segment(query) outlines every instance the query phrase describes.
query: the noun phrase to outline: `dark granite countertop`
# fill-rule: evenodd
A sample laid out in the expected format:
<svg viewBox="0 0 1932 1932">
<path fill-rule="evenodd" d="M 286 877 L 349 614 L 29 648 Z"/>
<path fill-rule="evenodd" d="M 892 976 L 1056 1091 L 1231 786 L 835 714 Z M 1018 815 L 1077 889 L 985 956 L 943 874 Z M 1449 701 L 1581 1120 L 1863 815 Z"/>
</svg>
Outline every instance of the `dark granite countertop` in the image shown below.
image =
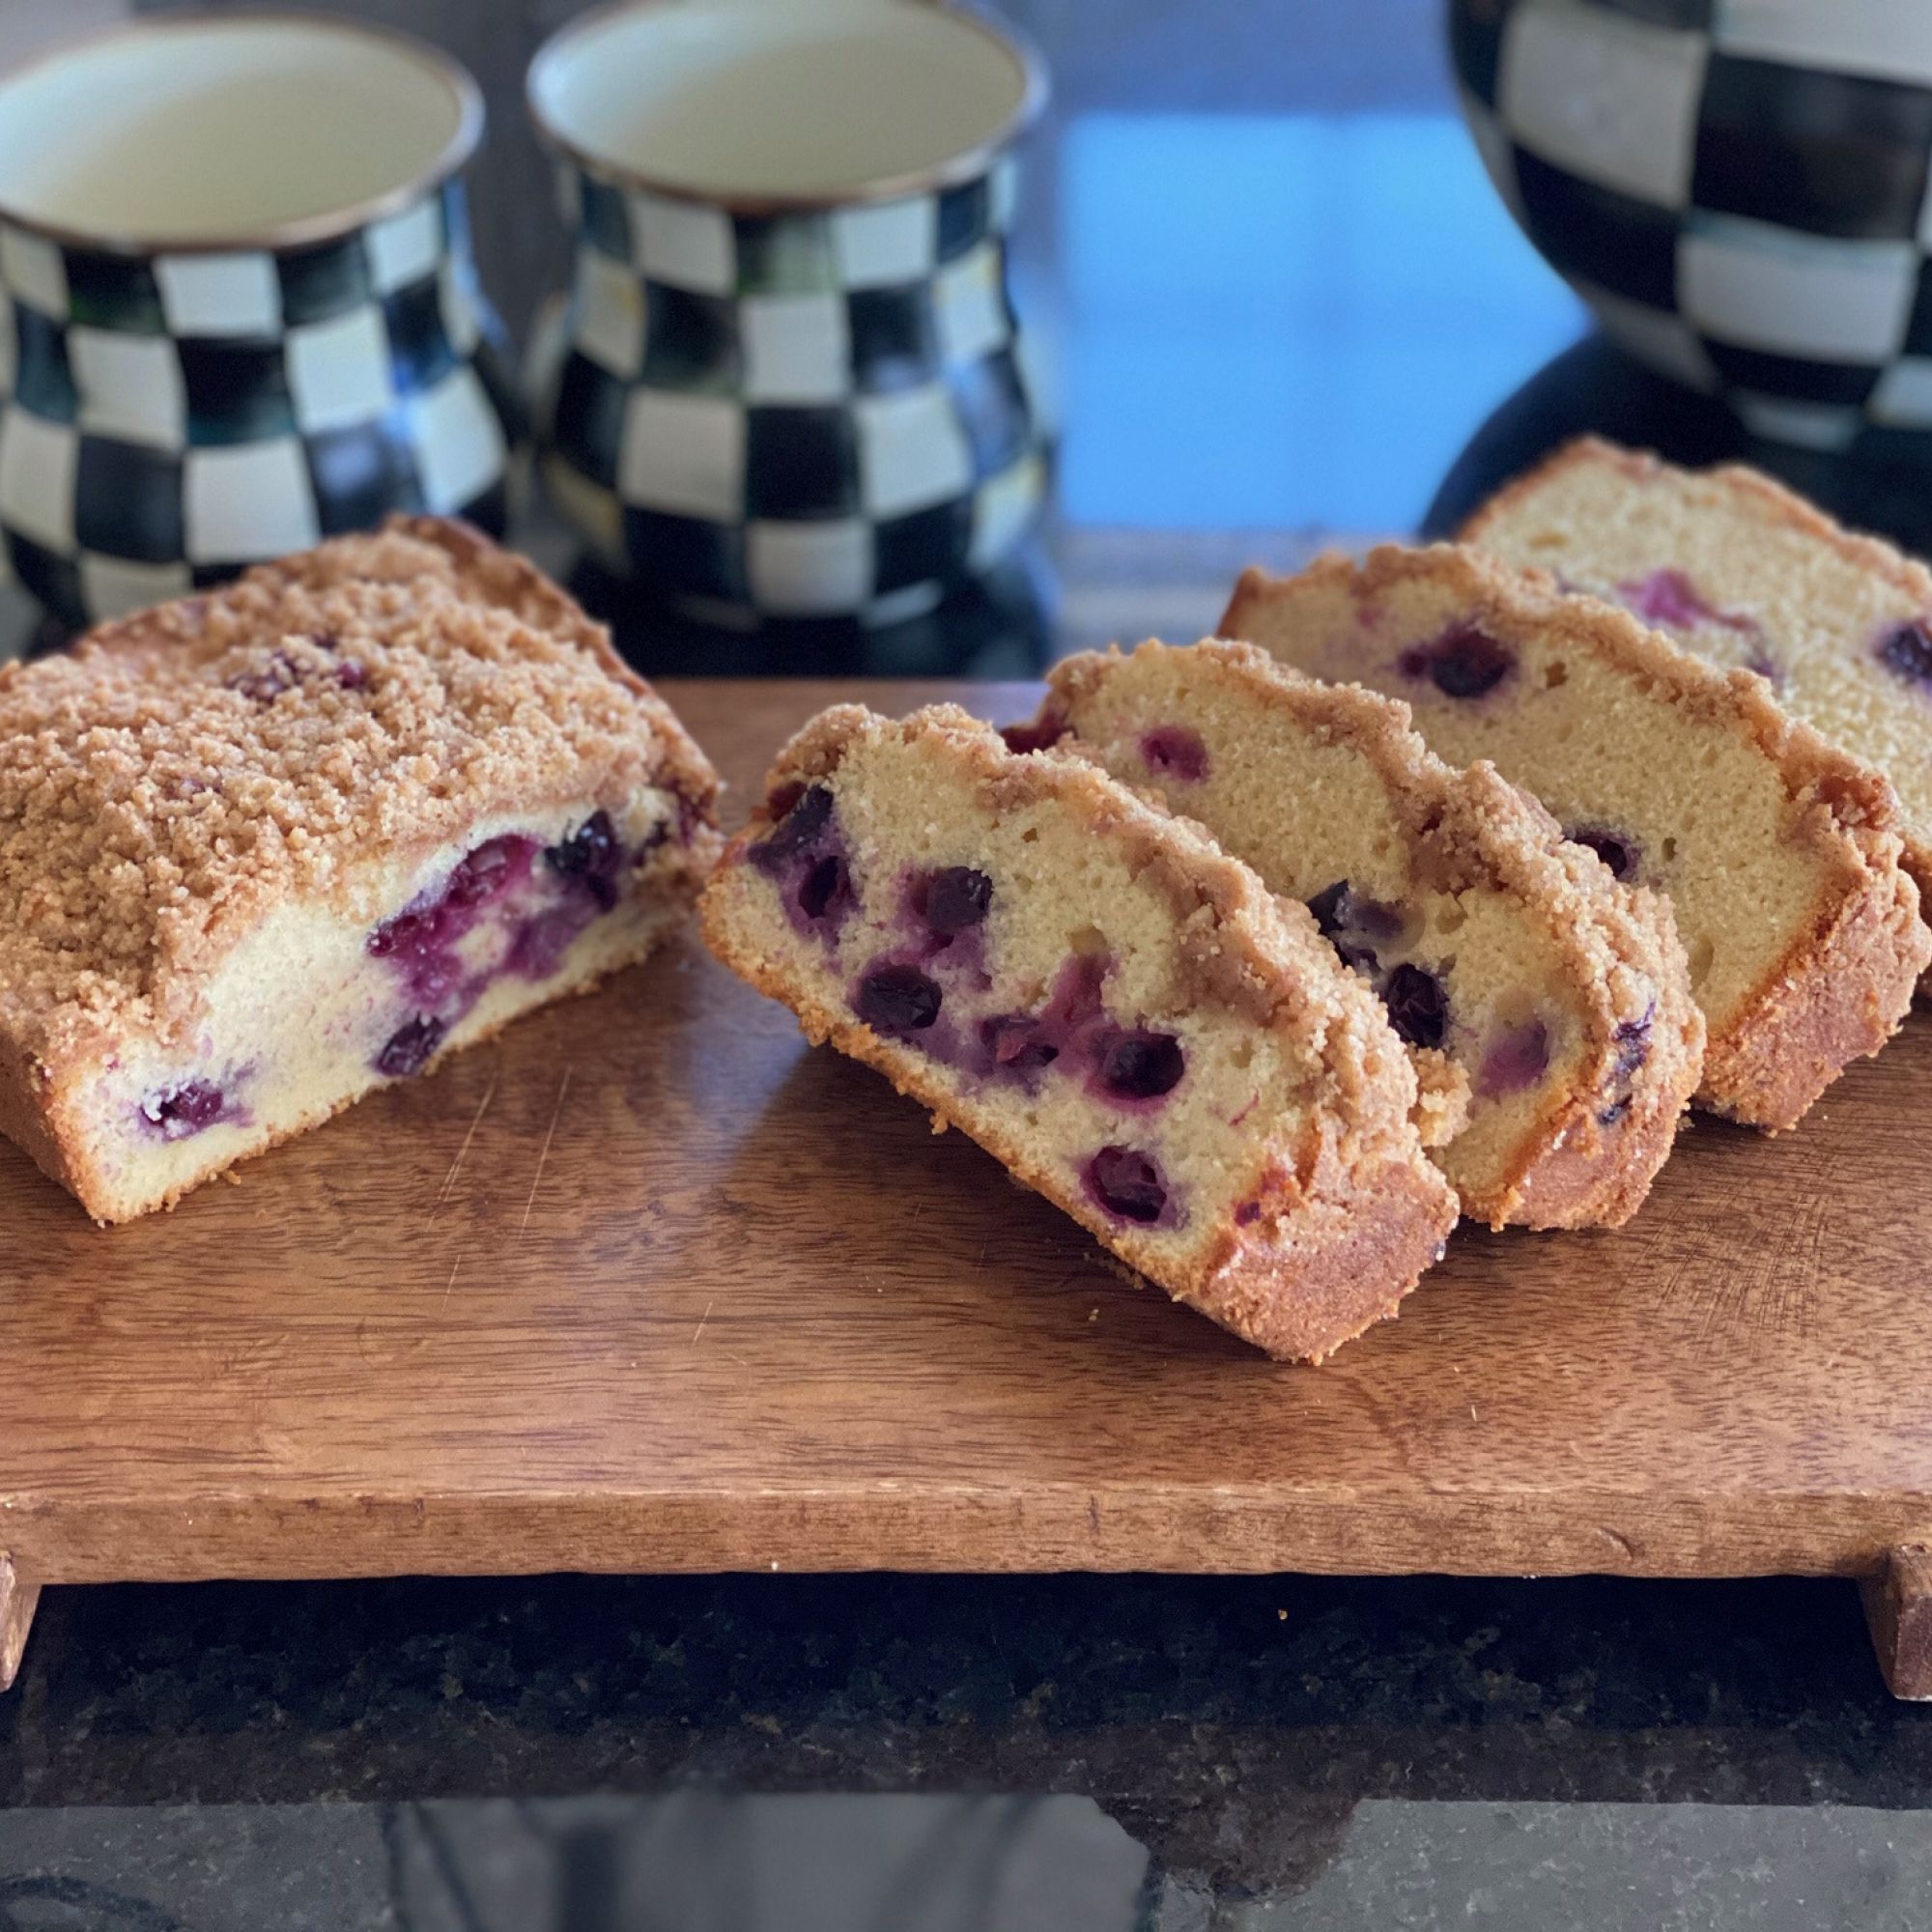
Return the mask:
<svg viewBox="0 0 1932 1932">
<path fill-rule="evenodd" d="M 103 1587 L 47 1593 L 16 1689 L 0 1699 L 0 1929 L 482 1928 L 806 1928 L 1399 1927 L 1909 1927 L 1932 1924 L 1932 1715 L 1885 1694 L 1851 1583 L 764 1577 Z M 589 584 L 646 668 L 1026 671 L 1059 650 L 1119 636 L 1205 630 L 1243 561 L 1293 562 L 1321 541 L 1447 525 L 1490 484 L 1577 426 L 1597 426 L 1700 460 L 1738 446 L 1735 430 L 1583 336 L 1583 311 L 1509 226 L 1455 120 L 1435 0 L 1198 0 L 1196 5 L 1015 3 L 1056 68 L 1059 105 L 1037 145 L 1019 253 L 1021 297 L 1057 340 L 1065 435 L 1046 565 L 900 638 L 724 640 L 672 628 Z M 369 0 L 359 9 L 443 36 L 484 74 L 497 119 L 476 197 L 485 269 L 519 322 L 557 258 L 540 169 L 517 122 L 517 73 L 531 45 L 570 7 L 548 0 Z M 1918 536 L 1928 497 L 1911 475 L 1843 472 L 1793 455 L 1786 472 L 1859 520 Z M 521 539 L 559 569 L 567 547 L 541 519 Z M 0 652 L 26 634 L 19 604 L 0 611 Z"/>
<path fill-rule="evenodd" d="M 19 1689 L 0 1704 L 0 1924 L 255 1926 L 277 1895 L 288 1926 L 959 1926 L 1169 1927 L 1249 1922 L 1351 1927 L 1472 1922 L 1508 1926 L 1919 1925 L 1932 1884 L 1932 1714 L 1885 1695 L 1849 1583 L 752 1577 L 100 1588 L 49 1595 Z M 821 1889 L 853 1916 L 820 1919 L 742 1888 L 755 1846 L 787 1844 L 802 1810 L 810 1842 L 843 1847 Z M 148 1901 L 157 1918 L 33 1917 L 8 1899 L 36 1869 Z M 687 1917 L 632 1917 L 616 1902 L 674 1875 Z M 492 1861 L 544 1895 L 548 1917 L 504 1917 Z M 1047 1910 L 1037 1864 L 1090 1885 Z M 881 1899 L 923 1863 L 930 1868 L 895 1913 Z"/>
</svg>

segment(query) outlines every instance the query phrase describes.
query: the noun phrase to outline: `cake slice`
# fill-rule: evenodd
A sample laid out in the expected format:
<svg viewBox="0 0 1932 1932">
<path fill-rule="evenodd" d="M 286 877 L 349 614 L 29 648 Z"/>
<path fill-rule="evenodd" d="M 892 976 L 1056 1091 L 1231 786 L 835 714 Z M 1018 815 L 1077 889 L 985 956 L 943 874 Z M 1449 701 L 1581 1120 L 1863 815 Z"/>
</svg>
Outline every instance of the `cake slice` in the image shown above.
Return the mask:
<svg viewBox="0 0 1932 1932">
<path fill-rule="evenodd" d="M 250 571 L 231 586 L 128 618 L 94 633 L 71 654 L 0 669 L 0 1127 L 102 1223 L 137 1217 L 389 1081 L 415 1076 L 521 1013 L 640 958 L 688 910 L 716 849 L 716 775 L 669 711 L 613 654 L 606 635 L 537 571 L 458 524 L 417 518 Z"/>
<path fill-rule="evenodd" d="M 1619 883 L 1593 853 L 1565 839 L 1549 813 L 1483 762 L 1459 772 L 1435 755 L 1409 726 L 1406 706 L 1354 686 L 1325 685 L 1289 670 L 1250 644 L 1209 641 L 1182 650 L 1149 641 L 1133 653 L 1079 656 L 1055 667 L 1035 734 L 1094 759 L 1124 783 L 1157 789 L 1279 894 L 1306 903 L 1339 955 L 1377 987 L 1397 1032 L 1416 1053 L 1448 1056 L 1470 1097 L 1465 1123 L 1435 1155 L 1471 1217 L 1548 1228 L 1620 1224 L 1637 1209 L 1667 1154 L 1701 1066 L 1704 1029 L 1666 901 L 1651 891 Z"/>
<path fill-rule="evenodd" d="M 1441 546 L 1416 551 L 1380 547 L 1360 565 L 1330 555 L 1292 580 L 1244 575 L 1222 624 L 1299 669 L 1404 697 L 1424 739 L 1452 764 L 1486 758 L 1540 798 L 1572 838 L 1590 845 L 1619 878 L 1668 894 L 1708 1032 L 1699 1101 L 1747 1124 L 1790 1127 L 1853 1058 L 1877 1051 L 1899 1024 L 1932 949 L 1913 882 L 1902 869 L 1896 801 L 1887 781 L 1781 714 L 1760 677 L 1708 667 L 1623 611 L 1519 573 L 1471 550 Z"/>
<path fill-rule="evenodd" d="M 1851 534 L 1768 476 L 1740 466 L 1694 473 L 1594 439 L 1582 439 L 1498 495 L 1469 523 L 1463 539 L 1514 564 L 1545 568 L 1565 583 L 1619 603 L 1702 658 L 1757 671 L 1771 681 L 1781 707 L 1889 779 L 1900 801 L 1905 864 L 1925 901 L 1932 893 L 1932 572 L 1879 540 Z"/>
<path fill-rule="evenodd" d="M 701 903 L 706 941 L 724 963 L 797 1013 L 807 1034 L 864 1061 L 981 1146 L 1160 1287 L 1280 1358 L 1319 1358 L 1388 1314 L 1438 1254 L 1457 1214 L 1453 1194 L 1423 1153 L 1411 1122 L 1416 1080 L 1373 994 L 1341 964 L 1297 908 L 1291 919 L 1246 867 L 1088 765 L 1047 754 L 1009 753 L 991 729 L 950 706 L 895 723 L 842 705 L 814 718 L 778 756 L 764 805 L 728 849 Z"/>
</svg>

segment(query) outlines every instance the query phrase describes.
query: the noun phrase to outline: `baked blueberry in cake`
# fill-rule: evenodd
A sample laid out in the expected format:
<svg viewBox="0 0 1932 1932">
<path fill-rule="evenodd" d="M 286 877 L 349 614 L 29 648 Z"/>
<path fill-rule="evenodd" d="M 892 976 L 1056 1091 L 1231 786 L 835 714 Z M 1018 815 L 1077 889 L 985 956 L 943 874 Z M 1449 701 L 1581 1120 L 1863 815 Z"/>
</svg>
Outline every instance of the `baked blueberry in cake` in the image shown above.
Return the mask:
<svg viewBox="0 0 1932 1932">
<path fill-rule="evenodd" d="M 1621 604 L 1703 659 L 1757 671 L 1770 680 L 1782 708 L 1889 779 L 1899 797 L 1906 865 L 1925 900 L 1932 892 L 1932 572 L 1886 543 L 1847 531 L 1771 478 L 1742 466 L 1695 473 L 1594 439 L 1582 439 L 1500 493 L 1468 525 L 1463 539 L 1518 566 L 1545 568 L 1563 582 Z"/>
<path fill-rule="evenodd" d="M 1331 555 L 1292 580 L 1244 575 L 1222 627 L 1317 677 L 1354 681 L 1406 701 L 1418 732 L 1452 764 L 1486 758 L 1529 791 L 1618 878 L 1667 894 L 1708 1028 L 1700 1104 L 1749 1124 L 1790 1127 L 1853 1058 L 1877 1051 L 1900 1023 L 1932 947 L 1902 855 L 1896 800 L 1887 780 L 1783 715 L 1761 677 L 1705 665 L 1623 611 L 1452 545 L 1413 551 L 1385 546 L 1358 564 Z"/>
<path fill-rule="evenodd" d="M 0 1126 L 103 1223 L 139 1216 L 387 1082 L 414 1077 L 520 1014 L 640 958 L 689 909 L 716 850 L 716 775 L 669 711 L 615 656 L 604 632 L 535 570 L 457 523 L 415 518 L 250 571 L 230 586 L 107 625 L 67 654 L 0 670 Z"/>
<path fill-rule="evenodd" d="M 1059 722 L 1061 748 L 1094 759 L 1128 785 L 1156 788 L 1281 895 L 1304 903 L 1334 950 L 1380 993 L 1396 1030 L 1419 1055 L 1447 1055 L 1469 1094 L 1465 1122 L 1435 1155 L 1460 1195 L 1463 1212 L 1496 1226 L 1573 1227 L 1620 1224 L 1637 1209 L 1666 1155 L 1701 1067 L 1704 1030 L 1666 900 L 1647 889 L 1618 882 L 1593 855 L 1567 840 L 1548 811 L 1483 762 L 1459 772 L 1435 755 L 1410 727 L 1405 705 L 1355 686 L 1325 685 L 1287 669 L 1249 644 L 1210 641 L 1179 650 L 1150 641 L 1132 653 L 1076 656 L 1052 670 L 1041 720 Z"/>
<path fill-rule="evenodd" d="M 990 728 L 950 706 L 893 722 L 846 705 L 811 720 L 778 757 L 763 806 L 728 849 L 701 902 L 706 941 L 724 963 L 797 1013 L 805 1031 L 878 1069 L 1173 1294 L 1280 1358 L 1318 1358 L 1389 1314 L 1437 1255 L 1457 1214 L 1454 1198 L 1410 1124 L 1416 1079 L 1377 1000 L 1301 916 L 1287 918 L 1253 873 L 1206 838 L 1077 760 L 1009 751 Z"/>
</svg>

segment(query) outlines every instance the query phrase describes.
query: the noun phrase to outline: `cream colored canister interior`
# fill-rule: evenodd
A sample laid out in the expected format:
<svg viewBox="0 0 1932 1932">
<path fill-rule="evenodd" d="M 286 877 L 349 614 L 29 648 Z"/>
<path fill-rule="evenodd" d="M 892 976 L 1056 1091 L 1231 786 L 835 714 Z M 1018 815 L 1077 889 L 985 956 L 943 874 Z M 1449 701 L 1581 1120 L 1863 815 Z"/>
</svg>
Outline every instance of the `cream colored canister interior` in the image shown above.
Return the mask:
<svg viewBox="0 0 1932 1932">
<path fill-rule="evenodd" d="M 290 227 L 362 210 L 430 181 L 460 161 L 473 138 L 477 107 L 462 71 L 409 42 L 316 19 L 257 19 L 146 22 L 43 59 L 0 81 L 0 214 L 84 237 L 141 243 L 263 240 Z"/>
<path fill-rule="evenodd" d="M 554 137 L 611 171 L 700 196 L 836 197 L 878 185 L 918 179 L 1000 141 L 1028 112 L 1037 87 L 1024 57 L 991 30 L 928 0 L 818 0 L 810 5 L 765 0 L 664 0 L 590 19 L 556 36 L 532 69 L 529 93 L 538 120 Z"/>
</svg>

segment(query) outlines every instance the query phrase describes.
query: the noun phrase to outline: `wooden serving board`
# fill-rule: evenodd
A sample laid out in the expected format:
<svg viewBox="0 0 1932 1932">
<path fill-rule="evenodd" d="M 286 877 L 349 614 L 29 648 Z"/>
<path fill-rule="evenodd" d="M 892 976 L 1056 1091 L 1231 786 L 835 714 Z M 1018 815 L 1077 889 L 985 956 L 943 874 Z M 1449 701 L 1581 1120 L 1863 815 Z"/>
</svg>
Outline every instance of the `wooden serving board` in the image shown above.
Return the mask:
<svg viewBox="0 0 1932 1932">
<path fill-rule="evenodd" d="M 693 937 L 598 994 L 529 1019 L 424 1082 L 386 1093 L 151 1221 L 103 1233 L 4 1144 L 0 1149 L 0 1670 L 43 1582 L 460 1573 L 839 1569 L 1632 1573 L 1665 1577 L 1822 1572 L 1862 1577 L 1897 1689 L 1924 1690 L 1926 1561 L 1910 1550 L 1932 1533 L 1931 1028 L 1920 1015 L 1880 1059 L 1857 1065 L 1798 1132 L 1773 1140 L 1703 1121 L 1691 1127 L 1636 1222 L 1615 1235 L 1461 1234 L 1403 1313 L 1319 1369 L 1280 1368 L 1157 1293 L 1126 1283 L 1082 1232 L 862 1068 L 804 1045 L 790 1018 L 712 965 Z M 781 737 L 822 703 L 855 696 L 896 711 L 940 694 L 933 686 L 687 683 L 666 691 L 727 774 L 735 821 Z M 1031 691 L 981 686 L 947 694 L 1003 721 L 1031 711 Z"/>
</svg>

